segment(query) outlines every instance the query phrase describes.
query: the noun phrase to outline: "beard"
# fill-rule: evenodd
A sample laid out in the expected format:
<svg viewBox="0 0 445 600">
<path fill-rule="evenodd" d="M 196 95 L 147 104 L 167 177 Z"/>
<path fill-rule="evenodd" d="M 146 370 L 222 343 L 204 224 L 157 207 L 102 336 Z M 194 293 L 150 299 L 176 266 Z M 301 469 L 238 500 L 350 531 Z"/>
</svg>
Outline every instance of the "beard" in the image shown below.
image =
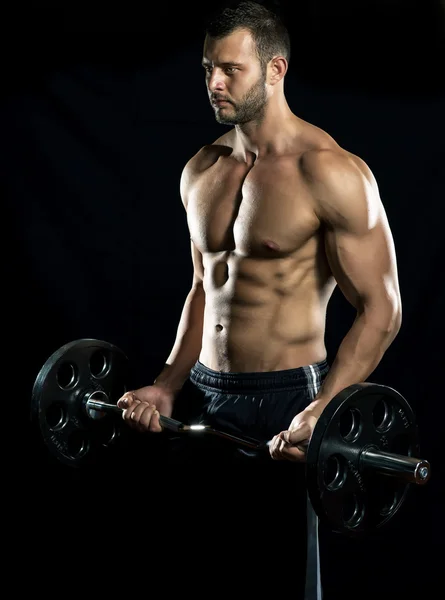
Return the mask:
<svg viewBox="0 0 445 600">
<path fill-rule="evenodd" d="M 215 117 L 218 123 L 229 125 L 240 125 L 254 121 L 261 121 L 264 115 L 267 100 L 267 96 L 264 77 L 260 77 L 260 79 L 251 87 L 240 101 L 236 103 L 230 101 L 230 104 L 222 109 L 216 109 L 215 113 Z"/>
</svg>

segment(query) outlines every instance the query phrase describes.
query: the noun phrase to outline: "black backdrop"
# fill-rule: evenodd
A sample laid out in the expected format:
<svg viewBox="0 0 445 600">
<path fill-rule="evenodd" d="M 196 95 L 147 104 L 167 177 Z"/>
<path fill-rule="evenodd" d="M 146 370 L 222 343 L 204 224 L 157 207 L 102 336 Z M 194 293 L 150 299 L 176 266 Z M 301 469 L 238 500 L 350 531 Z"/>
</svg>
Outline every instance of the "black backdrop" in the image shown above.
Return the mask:
<svg viewBox="0 0 445 600">
<path fill-rule="evenodd" d="M 222 133 L 208 103 L 201 66 L 202 23 L 207 13 L 193 4 L 133 10 L 107 7 L 106 11 L 83 12 L 71 2 L 60 8 L 36 6 L 24 14 L 8 14 L 8 48 L 3 57 L 3 87 L 1 110 L 1 154 L 4 257 L 4 390 L 7 395 L 3 419 L 8 438 L 6 465 L 13 470 L 6 496 L 21 526 L 12 530 L 12 545 L 23 560 L 23 548 L 33 548 L 28 568 L 36 564 L 37 550 L 52 538 L 63 507 L 73 513 L 79 498 L 91 493 L 91 480 L 56 470 L 36 449 L 26 423 L 32 386 L 38 370 L 53 351 L 72 340 L 91 336 L 120 346 L 131 359 L 130 388 L 147 384 L 156 376 L 169 352 L 191 276 L 188 232 L 178 191 L 181 168 L 192 154 Z M 406 396 L 416 412 L 421 436 L 422 456 L 432 460 L 433 476 L 427 487 L 413 489 L 394 525 L 378 537 L 358 544 L 323 531 L 323 576 L 327 598 L 366 597 L 366 590 L 388 599 L 429 587 L 439 574 L 435 555 L 443 550 L 443 470 L 439 448 L 445 431 L 441 378 L 443 370 L 444 238 L 444 90 L 441 69 L 444 47 L 444 3 L 381 1 L 355 3 L 301 2 L 280 3 L 291 34 L 294 49 L 285 86 L 289 103 L 297 115 L 327 130 L 344 147 L 365 159 L 376 175 L 395 239 L 404 312 L 402 330 L 370 380 L 393 386 Z M 352 320 L 351 309 L 336 291 L 329 307 L 326 338 L 330 359 Z M 110 473 L 95 490 L 95 500 L 104 504 L 118 480 Z M 141 482 L 127 478 L 126 485 L 141 493 Z"/>
</svg>

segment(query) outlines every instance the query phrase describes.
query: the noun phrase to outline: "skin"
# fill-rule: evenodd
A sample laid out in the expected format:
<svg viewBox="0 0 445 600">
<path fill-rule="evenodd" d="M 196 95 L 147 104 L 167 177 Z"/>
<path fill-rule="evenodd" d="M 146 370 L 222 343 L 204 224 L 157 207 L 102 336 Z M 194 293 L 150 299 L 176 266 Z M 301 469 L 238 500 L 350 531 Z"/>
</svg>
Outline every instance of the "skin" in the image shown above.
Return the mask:
<svg viewBox="0 0 445 600">
<path fill-rule="evenodd" d="M 138 406 L 129 392 L 122 400 L 125 420 L 141 430 L 161 431 L 155 408 L 162 414 L 171 414 L 172 403 L 197 359 L 215 371 L 271 371 L 301 367 L 327 358 L 324 340 L 327 305 L 337 285 L 356 310 L 356 317 L 341 344 L 325 381 L 313 402 L 293 419 L 286 431 L 277 433 L 270 445 L 271 458 L 304 461 L 304 448 L 323 409 L 338 392 L 354 383 L 365 381 L 377 366 L 401 327 L 401 301 L 393 239 L 374 175 L 365 161 L 340 147 L 329 134 L 295 115 L 287 103 L 283 87 L 288 64 L 284 56 L 275 56 L 262 71 L 250 31 L 240 29 L 220 40 L 205 39 L 203 59 L 208 96 L 218 122 L 234 127 L 212 143 L 200 149 L 185 165 L 179 186 L 190 232 L 193 281 L 184 305 L 174 345 L 164 370 L 152 385 L 135 391 Z M 153 389 L 167 401 L 154 401 Z"/>
</svg>

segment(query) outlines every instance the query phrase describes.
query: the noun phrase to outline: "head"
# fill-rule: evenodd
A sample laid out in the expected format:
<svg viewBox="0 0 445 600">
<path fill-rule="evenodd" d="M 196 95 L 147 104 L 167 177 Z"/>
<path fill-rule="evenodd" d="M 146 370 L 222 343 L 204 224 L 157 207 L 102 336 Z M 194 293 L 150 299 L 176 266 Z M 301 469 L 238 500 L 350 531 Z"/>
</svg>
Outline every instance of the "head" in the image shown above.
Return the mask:
<svg viewBox="0 0 445 600">
<path fill-rule="evenodd" d="M 206 82 L 209 96 L 218 121 L 225 124 L 241 124 L 262 119 L 270 98 L 283 81 L 290 57 L 290 38 L 287 30 L 278 16 L 260 4 L 249 1 L 240 3 L 235 7 L 224 8 L 206 27 L 203 57 L 203 65 L 206 71 Z"/>
</svg>

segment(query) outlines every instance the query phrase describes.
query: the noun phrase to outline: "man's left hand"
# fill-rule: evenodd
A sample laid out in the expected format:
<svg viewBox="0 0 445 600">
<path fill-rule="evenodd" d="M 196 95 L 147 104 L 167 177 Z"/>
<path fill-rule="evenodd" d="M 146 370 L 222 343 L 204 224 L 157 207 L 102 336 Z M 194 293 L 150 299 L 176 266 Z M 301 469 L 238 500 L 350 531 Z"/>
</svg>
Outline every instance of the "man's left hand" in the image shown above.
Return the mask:
<svg viewBox="0 0 445 600">
<path fill-rule="evenodd" d="M 297 462 L 305 462 L 306 448 L 309 443 L 312 433 L 319 416 L 318 411 L 314 411 L 310 409 L 305 409 L 294 417 L 288 429 L 274 436 L 270 443 L 269 448 L 271 457 L 275 460 L 287 460 Z"/>
</svg>

